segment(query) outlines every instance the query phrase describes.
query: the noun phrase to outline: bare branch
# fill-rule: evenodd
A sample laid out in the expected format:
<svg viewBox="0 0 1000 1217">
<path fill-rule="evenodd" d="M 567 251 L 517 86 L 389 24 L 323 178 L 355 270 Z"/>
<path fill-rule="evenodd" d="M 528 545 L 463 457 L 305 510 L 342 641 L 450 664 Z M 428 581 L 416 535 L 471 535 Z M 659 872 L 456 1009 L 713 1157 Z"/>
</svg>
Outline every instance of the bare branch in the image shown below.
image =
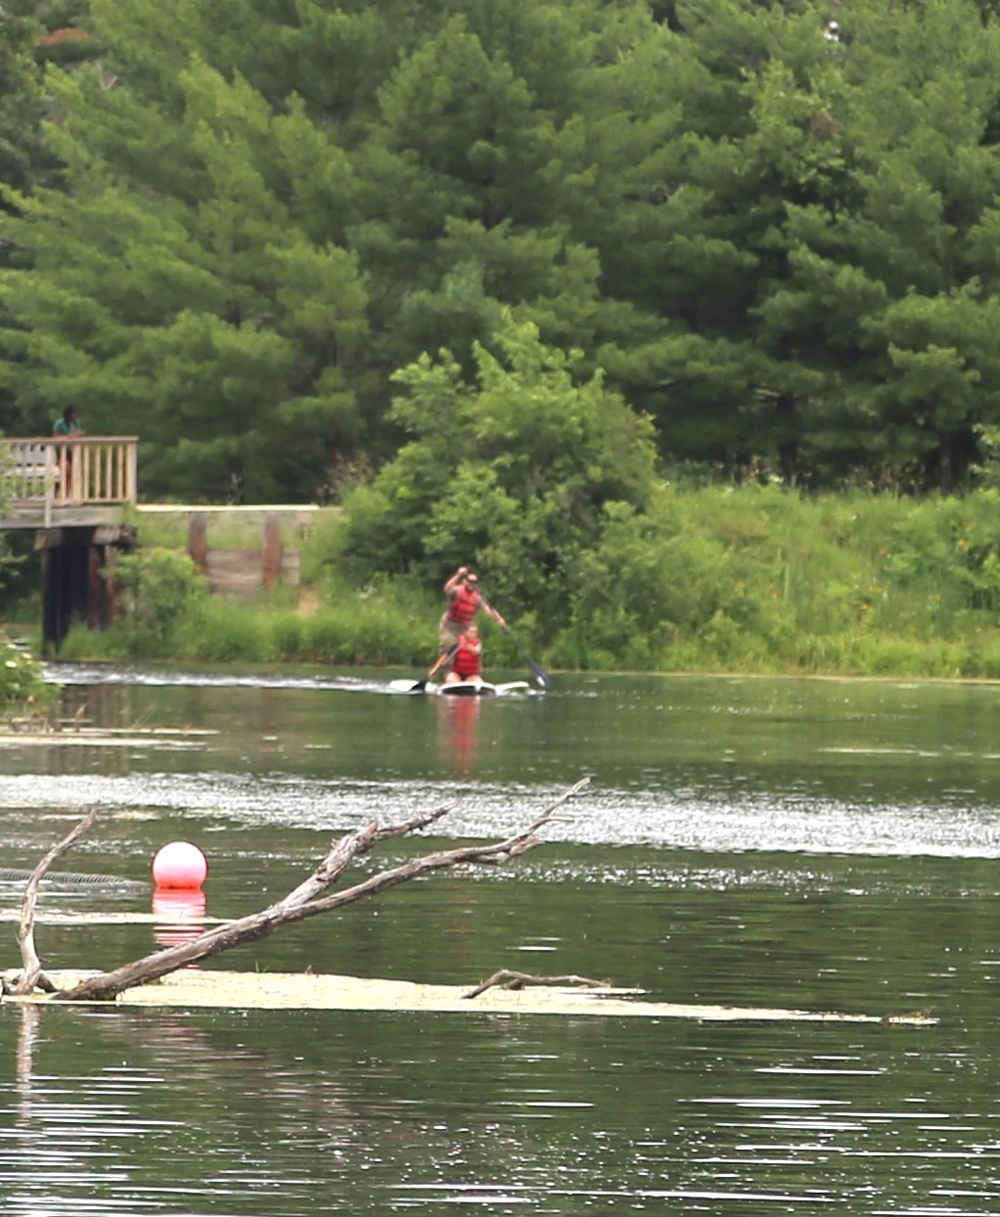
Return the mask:
<svg viewBox="0 0 1000 1217">
<path fill-rule="evenodd" d="M 500 843 L 469 845 L 430 853 L 375 874 L 342 891 L 324 896 L 318 894 L 341 876 L 352 860 L 370 851 L 378 843 L 424 827 L 440 818 L 450 808 L 444 808 L 382 829 L 373 822 L 337 840 L 313 875 L 281 900 L 262 911 L 217 927 L 190 941 L 161 950 L 112 971 L 88 979 L 54 996 L 55 1001 L 109 1001 L 125 989 L 154 981 L 184 966 L 219 954 L 231 948 L 266 938 L 281 926 L 292 924 L 383 892 L 427 873 L 464 865 L 503 865 L 543 843 L 536 832 L 556 819 L 555 812 L 588 785 L 590 779 L 583 779 L 552 803 L 532 824 Z"/>
<path fill-rule="evenodd" d="M 355 858 L 367 853 L 379 843 L 426 827 L 443 817 L 455 804 L 450 804 L 400 823 L 381 828 L 373 822 L 352 834 L 348 834 L 335 843 L 324 861 L 311 877 L 280 901 L 276 907 L 287 908 L 296 907 L 312 899 L 339 877 Z"/>
<path fill-rule="evenodd" d="M 93 825 L 98 813 L 98 806 L 93 806 L 84 818 L 60 841 L 55 844 L 37 865 L 29 878 L 24 891 L 18 936 L 21 954 L 23 973 L 12 989 L 15 996 L 29 993 L 39 986 L 49 992 L 55 987 L 44 977 L 42 964 L 36 950 L 34 940 L 34 918 L 39 888 L 43 878 L 54 863 Z"/>
</svg>

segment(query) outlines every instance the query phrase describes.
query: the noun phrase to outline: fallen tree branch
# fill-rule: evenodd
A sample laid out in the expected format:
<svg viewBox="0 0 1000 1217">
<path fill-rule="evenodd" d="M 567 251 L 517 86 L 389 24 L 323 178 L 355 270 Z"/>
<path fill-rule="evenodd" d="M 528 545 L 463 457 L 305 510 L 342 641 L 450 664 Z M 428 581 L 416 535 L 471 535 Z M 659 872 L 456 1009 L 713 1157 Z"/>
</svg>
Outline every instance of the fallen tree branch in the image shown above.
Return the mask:
<svg viewBox="0 0 1000 1217">
<path fill-rule="evenodd" d="M 554 813 L 590 783 L 585 777 L 554 801 L 530 825 L 503 841 L 488 845 L 467 845 L 427 854 L 374 874 L 342 891 L 323 896 L 324 890 L 344 873 L 350 863 L 382 842 L 433 824 L 452 808 L 445 807 L 384 828 L 373 822 L 338 839 L 315 872 L 284 898 L 263 910 L 213 929 L 192 940 L 162 950 L 108 972 L 84 980 L 72 988 L 53 994 L 53 1001 L 108 1001 L 126 989 L 149 983 L 177 970 L 235 947 L 264 939 L 280 928 L 381 893 L 410 880 L 435 871 L 465 865 L 503 865 L 543 843 L 537 834 L 542 828 L 560 818 Z"/>
<path fill-rule="evenodd" d="M 547 985 L 566 984 L 576 987 L 591 989 L 611 989 L 611 982 L 607 980 L 596 980 L 572 974 L 552 976 L 539 976 L 503 969 L 494 974 L 474 989 L 462 996 L 467 999 L 475 998 L 492 987 L 501 987 L 513 990 L 520 990 L 527 984 L 543 984 Z"/>
<path fill-rule="evenodd" d="M 38 892 L 42 879 L 54 863 L 93 825 L 98 813 L 98 807 L 93 806 L 83 820 L 49 850 L 30 875 L 24 891 L 18 936 L 22 963 L 22 972 L 10 989 L 13 994 L 22 995 L 32 992 L 37 986 L 51 993 L 55 986 L 44 976 L 43 967 L 34 944 L 34 919 Z"/>
</svg>

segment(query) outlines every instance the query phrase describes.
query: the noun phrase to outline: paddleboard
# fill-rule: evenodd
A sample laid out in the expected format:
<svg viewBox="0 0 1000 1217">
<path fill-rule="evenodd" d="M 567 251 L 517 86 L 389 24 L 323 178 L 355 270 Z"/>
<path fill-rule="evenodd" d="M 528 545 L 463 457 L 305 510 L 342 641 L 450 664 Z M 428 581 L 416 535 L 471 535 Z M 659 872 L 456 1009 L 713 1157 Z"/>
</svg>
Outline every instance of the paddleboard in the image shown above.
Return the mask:
<svg viewBox="0 0 1000 1217">
<path fill-rule="evenodd" d="M 395 679 L 390 682 L 389 688 L 392 693 L 413 694 L 423 694 L 429 691 L 427 687 L 429 683 L 425 680 L 401 679 Z"/>
<path fill-rule="evenodd" d="M 480 679 L 474 679 L 465 681 L 443 683 L 438 687 L 438 691 L 441 695 L 454 696 L 471 696 L 494 695 L 497 691 L 497 687 L 493 684 Z"/>
<path fill-rule="evenodd" d="M 395 693 L 455 696 L 480 696 L 495 695 L 499 696 L 531 690 L 528 682 L 519 681 L 496 684 L 480 680 L 445 683 L 439 684 L 425 680 L 414 680 L 398 679 L 390 682 L 390 690 Z"/>
</svg>

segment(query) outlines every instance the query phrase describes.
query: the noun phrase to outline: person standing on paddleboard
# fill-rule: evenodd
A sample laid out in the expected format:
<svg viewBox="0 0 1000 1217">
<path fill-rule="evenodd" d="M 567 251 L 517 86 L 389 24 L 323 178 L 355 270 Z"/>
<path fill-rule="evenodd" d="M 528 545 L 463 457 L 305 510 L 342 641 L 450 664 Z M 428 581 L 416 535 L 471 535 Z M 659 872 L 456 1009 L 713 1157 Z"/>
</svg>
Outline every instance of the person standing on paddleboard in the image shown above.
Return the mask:
<svg viewBox="0 0 1000 1217">
<path fill-rule="evenodd" d="M 444 591 L 450 602 L 439 623 L 440 657 L 434 671 L 449 671 L 461 637 L 480 609 L 502 628 L 506 625 L 504 618 L 490 605 L 484 601 L 478 589 L 478 575 L 465 566 L 460 566 L 456 572 L 444 585 Z"/>
</svg>

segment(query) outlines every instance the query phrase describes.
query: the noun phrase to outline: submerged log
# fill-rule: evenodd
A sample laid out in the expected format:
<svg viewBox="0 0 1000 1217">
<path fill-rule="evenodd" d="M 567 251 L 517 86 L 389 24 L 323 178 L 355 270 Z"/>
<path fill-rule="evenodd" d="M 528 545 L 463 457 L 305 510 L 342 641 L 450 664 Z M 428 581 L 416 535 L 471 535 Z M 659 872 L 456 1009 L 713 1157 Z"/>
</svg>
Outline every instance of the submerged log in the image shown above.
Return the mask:
<svg viewBox="0 0 1000 1217">
<path fill-rule="evenodd" d="M 366 854 L 385 841 L 426 828 L 447 814 L 451 805 L 385 827 L 373 822 L 338 839 L 314 873 L 285 897 L 261 911 L 212 929 L 189 941 L 153 953 L 111 971 L 92 976 L 69 988 L 53 993 L 53 1001 L 110 1001 L 126 989 L 149 983 L 196 962 L 269 936 L 281 927 L 343 907 L 429 873 L 464 865 L 503 865 L 544 843 L 538 831 L 559 818 L 555 812 L 590 783 L 585 777 L 549 805 L 534 821 L 504 841 L 485 845 L 468 845 L 430 853 L 377 873 L 346 889 L 325 895 L 327 888 L 341 877 L 354 860 Z M 22 914 L 22 975 L 5 989 L 19 996 L 40 988 L 52 993 L 53 983 L 46 977 L 34 949 L 32 932 L 36 881 L 30 903 L 26 898 Z M 94 809 L 35 869 L 38 881 L 54 860 L 89 828 L 98 812 Z"/>
</svg>

